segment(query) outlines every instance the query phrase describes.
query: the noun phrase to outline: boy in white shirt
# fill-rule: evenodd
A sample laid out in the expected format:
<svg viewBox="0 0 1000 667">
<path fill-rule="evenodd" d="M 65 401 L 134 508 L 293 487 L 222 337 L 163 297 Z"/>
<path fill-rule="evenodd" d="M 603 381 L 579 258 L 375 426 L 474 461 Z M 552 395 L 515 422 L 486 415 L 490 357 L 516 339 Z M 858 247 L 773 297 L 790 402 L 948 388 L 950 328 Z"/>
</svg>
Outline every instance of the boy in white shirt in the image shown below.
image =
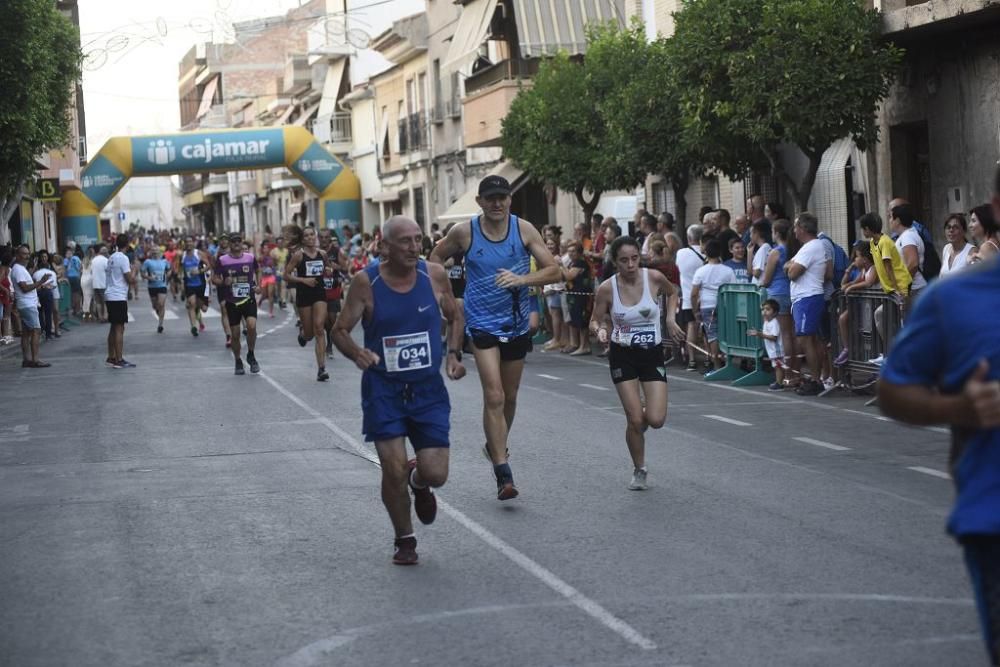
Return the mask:
<svg viewBox="0 0 1000 667">
<path fill-rule="evenodd" d="M 736 274 L 731 268 L 721 263 L 722 246 L 719 240 L 712 238 L 703 245 L 707 263 L 696 270 L 692 282 L 692 309 L 697 320 L 701 323 L 712 359 L 714 370 L 721 368 L 722 360 L 719 353 L 718 326 L 716 311 L 719 288 L 724 284 L 737 282 Z"/>
<path fill-rule="evenodd" d="M 776 317 L 781 307 L 775 299 L 767 299 L 761 307 L 761 311 L 764 322 L 761 330 L 749 329 L 747 335 L 759 337 L 763 339 L 768 358 L 774 368 L 776 381 L 767 387 L 772 391 L 781 391 L 784 387 L 784 372 L 785 364 L 779 324 Z"/>
</svg>

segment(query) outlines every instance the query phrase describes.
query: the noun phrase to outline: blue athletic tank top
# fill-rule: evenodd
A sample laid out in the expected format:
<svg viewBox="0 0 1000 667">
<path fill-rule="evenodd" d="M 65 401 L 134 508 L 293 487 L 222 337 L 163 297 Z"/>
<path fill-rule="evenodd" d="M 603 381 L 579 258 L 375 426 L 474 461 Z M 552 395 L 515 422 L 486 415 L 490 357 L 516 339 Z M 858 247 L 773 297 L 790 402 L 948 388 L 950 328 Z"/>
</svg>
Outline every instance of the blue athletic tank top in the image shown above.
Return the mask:
<svg viewBox="0 0 1000 667">
<path fill-rule="evenodd" d="M 363 322 L 365 347 L 379 355 L 379 364 L 365 372 L 373 372 L 382 377 L 408 383 L 417 381 L 439 374 L 443 356 L 440 339 L 442 318 L 425 261 L 419 260 L 417 267 L 417 278 L 414 286 L 408 293 L 399 293 L 390 288 L 380 275 L 378 263 L 365 268 L 372 287 L 374 305 L 371 320 Z"/>
<path fill-rule="evenodd" d="M 775 247 L 779 252 L 779 259 L 773 275 L 771 284 L 766 288 L 769 296 L 786 296 L 790 295 L 790 285 L 788 277 L 783 268 L 787 260 L 787 247 L 783 245 L 779 245 Z"/>
<path fill-rule="evenodd" d="M 200 267 L 201 260 L 196 251 L 192 256 L 185 252 L 182 257 L 182 263 L 185 285 L 188 287 L 199 287 L 204 285 L 204 275 L 190 273 Z"/>
<path fill-rule="evenodd" d="M 495 285 L 498 269 L 506 269 L 520 275 L 527 275 L 530 271 L 530 255 L 525 247 L 519 231 L 519 219 L 511 213 L 509 220 L 507 237 L 495 243 L 483 235 L 479 215 L 471 220 L 471 243 L 465 257 L 466 271 L 466 287 L 464 297 L 464 304 L 467 332 L 479 331 L 501 338 L 512 338 L 528 333 L 531 302 L 528 287 L 504 289 Z"/>
</svg>

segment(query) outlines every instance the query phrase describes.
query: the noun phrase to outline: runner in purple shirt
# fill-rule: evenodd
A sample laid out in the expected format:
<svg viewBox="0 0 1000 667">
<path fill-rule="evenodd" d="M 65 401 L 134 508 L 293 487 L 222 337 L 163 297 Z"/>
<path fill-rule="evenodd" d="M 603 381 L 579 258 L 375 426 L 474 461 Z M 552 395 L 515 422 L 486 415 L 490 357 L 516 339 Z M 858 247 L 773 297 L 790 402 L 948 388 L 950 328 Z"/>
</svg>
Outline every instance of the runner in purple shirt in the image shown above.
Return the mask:
<svg viewBox="0 0 1000 667">
<path fill-rule="evenodd" d="M 229 324 L 233 330 L 232 343 L 232 350 L 235 360 L 235 375 L 245 375 L 245 370 L 240 354 L 241 345 L 239 331 L 241 321 L 246 320 L 246 332 L 248 350 L 246 359 L 252 373 L 259 373 L 260 368 L 255 356 L 257 306 L 256 297 L 260 290 L 258 286 L 258 264 L 252 253 L 245 253 L 242 237 L 239 233 L 234 233 L 230 235 L 230 244 L 228 253 L 219 257 L 216 261 L 212 279 L 219 290 Z"/>
</svg>

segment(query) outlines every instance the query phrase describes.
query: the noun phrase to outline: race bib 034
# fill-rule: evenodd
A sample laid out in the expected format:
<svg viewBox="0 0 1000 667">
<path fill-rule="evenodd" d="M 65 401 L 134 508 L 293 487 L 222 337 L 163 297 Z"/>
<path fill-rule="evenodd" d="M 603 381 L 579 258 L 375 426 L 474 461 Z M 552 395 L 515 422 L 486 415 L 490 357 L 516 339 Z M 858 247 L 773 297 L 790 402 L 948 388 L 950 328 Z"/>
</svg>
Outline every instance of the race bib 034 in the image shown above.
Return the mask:
<svg viewBox="0 0 1000 667">
<path fill-rule="evenodd" d="M 386 369 L 388 373 L 393 373 L 424 369 L 431 367 L 431 343 L 427 331 L 400 336 L 383 337 L 383 346 Z"/>
</svg>

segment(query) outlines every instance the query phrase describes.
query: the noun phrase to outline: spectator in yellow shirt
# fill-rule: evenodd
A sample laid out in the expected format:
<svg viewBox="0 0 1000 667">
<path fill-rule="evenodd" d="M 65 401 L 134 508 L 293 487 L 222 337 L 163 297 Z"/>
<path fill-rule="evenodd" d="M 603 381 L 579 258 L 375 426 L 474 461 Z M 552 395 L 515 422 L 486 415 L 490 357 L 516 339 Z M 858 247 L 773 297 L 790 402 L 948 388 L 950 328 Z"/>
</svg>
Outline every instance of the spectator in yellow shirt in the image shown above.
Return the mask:
<svg viewBox="0 0 1000 667">
<path fill-rule="evenodd" d="M 859 224 L 863 234 L 869 240 L 873 262 L 882 289 L 893 298 L 901 309 L 910 291 L 912 277 L 895 244 L 888 236 L 882 233 L 883 223 L 878 214 L 868 213 L 860 219 Z M 884 351 L 886 340 L 882 325 L 883 306 L 879 306 L 874 313 L 876 329 L 883 343 Z M 884 352 L 870 361 L 880 365 L 884 359 Z"/>
</svg>

